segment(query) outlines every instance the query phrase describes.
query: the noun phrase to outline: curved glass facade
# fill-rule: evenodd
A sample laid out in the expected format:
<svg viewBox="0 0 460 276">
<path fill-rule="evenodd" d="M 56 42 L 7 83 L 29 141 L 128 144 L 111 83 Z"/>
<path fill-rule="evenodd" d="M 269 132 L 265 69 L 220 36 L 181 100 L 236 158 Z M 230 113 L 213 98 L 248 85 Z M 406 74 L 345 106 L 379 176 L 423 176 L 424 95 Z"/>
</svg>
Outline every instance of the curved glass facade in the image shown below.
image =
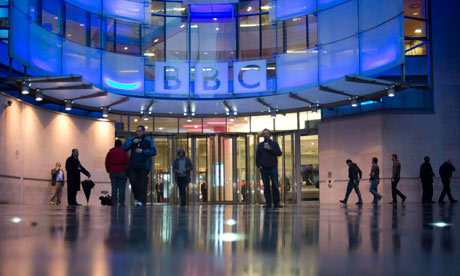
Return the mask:
<svg viewBox="0 0 460 276">
<path fill-rule="evenodd" d="M 65 2 L 57 0 L 30 0 L 26 1 L 12 1 L 11 15 L 10 56 L 30 69 L 30 74 L 43 75 L 82 75 L 84 79 L 98 87 L 112 92 L 131 96 L 164 98 L 211 99 L 263 96 L 304 90 L 341 79 L 346 75 L 369 75 L 404 63 L 403 8 L 402 1 L 387 2 L 354 0 L 342 1 L 242 1 L 238 3 L 198 5 L 164 1 L 141 2 L 121 0 L 113 1 L 102 1 L 70 0 Z M 293 9 L 301 2 L 312 3 L 305 9 Z"/>
</svg>

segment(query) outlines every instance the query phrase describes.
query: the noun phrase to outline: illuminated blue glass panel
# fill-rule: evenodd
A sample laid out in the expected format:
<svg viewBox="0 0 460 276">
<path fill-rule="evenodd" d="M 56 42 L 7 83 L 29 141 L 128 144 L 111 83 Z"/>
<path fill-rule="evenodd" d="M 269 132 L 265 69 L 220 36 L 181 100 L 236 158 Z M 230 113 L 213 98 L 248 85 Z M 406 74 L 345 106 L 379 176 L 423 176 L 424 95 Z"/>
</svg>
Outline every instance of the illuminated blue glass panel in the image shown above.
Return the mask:
<svg viewBox="0 0 460 276">
<path fill-rule="evenodd" d="M 289 88 L 292 92 L 296 88 L 300 89 L 309 87 L 316 86 L 318 81 L 318 65 L 317 61 L 318 49 L 308 49 L 303 53 L 290 53 L 279 55 L 276 60 L 277 74 L 277 88 L 281 91 Z"/>
<path fill-rule="evenodd" d="M 116 18 L 125 19 L 131 21 L 148 24 L 150 20 L 151 1 L 143 1 L 121 0 L 111 0 L 109 1 L 103 1 L 103 14 L 108 17 L 112 17 Z"/>
<path fill-rule="evenodd" d="M 376 0 L 372 1 L 366 0 L 359 0 L 359 10 L 360 30 L 367 30 L 380 24 L 394 17 L 403 12 L 403 0 Z"/>
<path fill-rule="evenodd" d="M 27 16 L 16 8 L 12 7 L 10 11 L 10 16 L 9 49 L 9 55 L 14 59 L 25 66 L 29 66 L 29 24 L 30 22 Z"/>
<path fill-rule="evenodd" d="M 11 3 L 12 1 L 12 5 L 17 8 L 22 12 L 26 14 L 28 14 L 29 10 L 29 0 L 10 0 Z"/>
<path fill-rule="evenodd" d="M 321 83 L 328 82 L 334 80 L 340 79 L 349 74 L 359 74 L 359 41 L 357 36 L 327 45 L 321 47 L 319 60 L 320 64 L 320 72 L 319 74 Z"/>
<path fill-rule="evenodd" d="M 272 3 L 274 7 L 273 9 L 270 9 L 270 21 L 276 20 L 278 21 L 287 19 L 312 13 L 316 11 L 316 0 L 277 0 Z"/>
<path fill-rule="evenodd" d="M 63 75 L 68 75 L 72 74 L 77 75 L 81 75 L 84 80 L 98 87 L 101 87 L 101 54 L 100 50 L 95 49 L 88 47 L 69 41 L 65 41 L 63 44 L 63 54 L 62 67 Z"/>
<path fill-rule="evenodd" d="M 107 52 L 102 52 L 102 86 L 107 89 L 124 94 L 139 95 L 143 95 L 144 89 L 144 61 L 142 57 L 138 57 Z"/>
<path fill-rule="evenodd" d="M 329 43 L 335 41 L 354 35 L 358 33 L 358 15 L 357 0 L 352 0 L 345 3 L 323 11 L 318 13 L 318 40 L 320 45 L 325 43 Z"/>
<path fill-rule="evenodd" d="M 317 0 L 318 10 L 323 10 L 340 4 L 346 2 L 350 0 Z"/>
<path fill-rule="evenodd" d="M 369 31 L 363 33 L 361 39 L 361 73 L 364 73 L 368 75 L 380 71 L 388 69 L 404 62 L 404 40 L 403 25 L 402 23 L 403 17 L 401 16 L 397 18 Z"/>
<path fill-rule="evenodd" d="M 101 6 L 101 0 L 66 0 L 66 2 L 75 6 L 91 12 L 93 13 L 100 14 L 101 14 L 102 11 Z"/>
<path fill-rule="evenodd" d="M 62 42 L 60 37 L 53 34 L 45 30 L 41 27 L 33 23 L 30 26 L 30 66 L 38 72 L 43 75 L 61 75 L 61 56 Z"/>
</svg>

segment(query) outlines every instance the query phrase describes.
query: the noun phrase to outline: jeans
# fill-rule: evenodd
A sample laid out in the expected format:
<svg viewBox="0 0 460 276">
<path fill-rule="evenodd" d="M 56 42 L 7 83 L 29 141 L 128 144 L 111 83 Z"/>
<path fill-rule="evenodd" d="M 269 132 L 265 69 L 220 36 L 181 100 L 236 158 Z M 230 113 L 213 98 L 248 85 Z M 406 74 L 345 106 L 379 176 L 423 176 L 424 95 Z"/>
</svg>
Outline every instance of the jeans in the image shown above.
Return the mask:
<svg viewBox="0 0 460 276">
<path fill-rule="evenodd" d="M 406 197 L 403 193 L 398 190 L 397 187 L 398 184 L 400 179 L 395 179 L 391 181 L 392 187 L 392 198 L 393 202 L 397 202 L 397 195 L 401 197 L 403 199 L 407 198 Z"/>
<path fill-rule="evenodd" d="M 177 184 L 179 188 L 179 193 L 181 202 L 181 206 L 185 206 L 186 204 L 186 188 L 188 183 L 187 178 L 188 177 L 177 177 Z"/>
<path fill-rule="evenodd" d="M 146 204 L 147 198 L 147 191 L 148 173 L 150 172 L 144 169 L 134 169 L 130 168 L 128 174 L 129 179 L 132 189 L 133 194 L 135 199 L 136 200 L 140 202 L 144 205 Z"/>
<path fill-rule="evenodd" d="M 379 179 L 372 179 L 371 182 L 370 187 L 370 191 L 374 196 L 373 202 L 375 203 L 376 202 L 382 198 L 382 195 L 379 194 L 377 190 L 378 186 L 378 185 L 380 181 Z"/>
<path fill-rule="evenodd" d="M 267 206 L 271 206 L 273 200 L 274 205 L 279 205 L 280 203 L 280 195 L 278 185 L 278 172 L 277 168 L 260 168 L 262 179 L 264 186 L 264 194 Z M 272 188 L 270 185 L 270 177 L 272 182 Z M 273 190 L 273 194 L 272 196 L 272 192 Z"/>
<path fill-rule="evenodd" d="M 51 186 L 51 193 L 50 204 L 55 205 L 60 205 L 61 203 L 61 199 L 63 186 L 63 182 L 56 182 L 55 186 Z"/>
<path fill-rule="evenodd" d="M 358 197 L 359 202 L 362 202 L 362 199 L 361 194 L 359 188 L 359 181 L 356 180 L 356 184 L 353 180 L 349 180 L 347 187 L 346 193 L 344 201 L 347 202 L 349 196 L 352 190 L 354 189 Z"/>
<path fill-rule="evenodd" d="M 443 186 L 443 189 L 439 199 L 439 202 L 442 202 L 444 199 L 445 195 L 447 195 L 450 201 L 453 202 L 455 201 L 451 193 L 450 186 L 450 179 L 448 178 L 441 178 Z"/>
<path fill-rule="evenodd" d="M 124 205 L 125 201 L 125 191 L 127 179 L 126 174 L 126 172 L 109 172 L 110 176 L 112 189 L 112 202 L 113 206 L 117 206 L 117 199 L 118 199 L 119 204 Z"/>
</svg>

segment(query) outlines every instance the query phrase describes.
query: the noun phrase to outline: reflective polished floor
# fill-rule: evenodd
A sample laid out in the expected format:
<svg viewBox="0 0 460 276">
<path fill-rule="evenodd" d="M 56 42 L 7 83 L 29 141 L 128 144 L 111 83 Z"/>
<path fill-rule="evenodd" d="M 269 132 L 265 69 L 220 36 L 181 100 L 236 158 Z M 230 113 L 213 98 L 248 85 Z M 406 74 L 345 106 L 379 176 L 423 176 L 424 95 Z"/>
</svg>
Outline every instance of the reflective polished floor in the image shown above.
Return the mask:
<svg viewBox="0 0 460 276">
<path fill-rule="evenodd" d="M 460 204 L 428 205 L 412 204 L 400 205 L 358 206 L 322 205 L 315 203 L 301 206 L 287 206 L 279 210 L 266 210 L 258 206 L 189 206 L 185 208 L 162 205 L 132 208 L 91 207 L 29 206 L 0 205 L 0 275 L 237 275 L 460 275 Z"/>
</svg>

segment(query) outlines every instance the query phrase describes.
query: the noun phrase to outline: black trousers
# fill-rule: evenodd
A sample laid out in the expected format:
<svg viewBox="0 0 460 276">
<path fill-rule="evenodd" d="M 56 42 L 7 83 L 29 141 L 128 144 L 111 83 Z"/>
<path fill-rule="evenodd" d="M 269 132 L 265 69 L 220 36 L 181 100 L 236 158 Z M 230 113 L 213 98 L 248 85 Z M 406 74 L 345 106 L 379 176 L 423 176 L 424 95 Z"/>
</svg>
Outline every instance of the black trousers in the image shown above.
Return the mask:
<svg viewBox="0 0 460 276">
<path fill-rule="evenodd" d="M 187 205 L 186 204 L 186 188 L 188 183 L 187 178 L 188 177 L 177 177 L 177 184 L 179 188 L 179 192 L 181 204 L 183 206 Z"/>
<path fill-rule="evenodd" d="M 164 192 L 157 192 L 157 202 L 162 202 L 164 198 L 163 193 Z"/>
<path fill-rule="evenodd" d="M 76 205 L 77 203 L 76 199 L 77 193 L 78 191 L 74 189 L 68 189 L 67 192 L 67 197 L 68 205 Z"/>
<path fill-rule="evenodd" d="M 439 198 L 440 203 L 441 202 L 443 201 L 446 194 L 451 202 L 455 201 L 451 193 L 450 186 L 450 179 L 448 178 L 442 178 L 443 189 L 441 194 Z"/>
<path fill-rule="evenodd" d="M 273 201 L 274 205 L 280 205 L 280 195 L 278 185 L 278 172 L 277 168 L 261 168 L 260 171 L 261 171 L 261 175 L 264 187 L 264 194 L 267 206 L 271 206 Z M 270 185 L 270 180 L 271 178 L 272 185 Z"/>
<path fill-rule="evenodd" d="M 432 203 L 433 189 L 433 184 L 432 180 L 423 180 L 422 178 L 422 191 L 423 189 L 422 198 L 422 203 Z"/>
<path fill-rule="evenodd" d="M 136 169 L 130 168 L 128 173 L 130 182 L 135 200 L 136 200 L 140 202 L 144 205 L 146 204 L 147 198 L 147 193 L 148 173 L 150 172 L 144 169 Z"/>
<path fill-rule="evenodd" d="M 403 199 L 407 197 L 401 192 L 397 189 L 397 185 L 398 185 L 400 179 L 395 179 L 391 181 L 392 189 L 392 198 L 393 202 L 397 202 L 397 195 L 401 197 Z"/>
</svg>

